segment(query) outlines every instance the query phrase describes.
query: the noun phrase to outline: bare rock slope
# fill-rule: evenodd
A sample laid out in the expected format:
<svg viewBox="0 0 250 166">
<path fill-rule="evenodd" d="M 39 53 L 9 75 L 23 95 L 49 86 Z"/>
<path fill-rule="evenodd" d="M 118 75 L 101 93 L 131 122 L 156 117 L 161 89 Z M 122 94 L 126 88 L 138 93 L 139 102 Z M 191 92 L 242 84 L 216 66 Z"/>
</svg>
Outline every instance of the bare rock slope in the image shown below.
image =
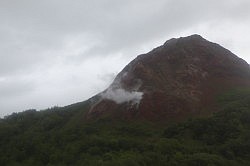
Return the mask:
<svg viewBox="0 0 250 166">
<path fill-rule="evenodd" d="M 159 47 L 154 49 L 148 53 L 140 55 L 125 67 L 117 76 L 114 81 L 107 90 L 100 94 L 100 100 L 93 104 L 87 115 L 87 119 L 93 119 L 107 117 L 111 118 L 134 119 L 143 119 L 156 121 L 161 120 L 173 121 L 185 119 L 191 116 L 196 116 L 207 115 L 216 110 L 216 99 L 219 94 L 230 89 L 235 88 L 250 87 L 250 69 L 249 64 L 235 55 L 233 53 L 217 44 L 210 42 L 198 35 L 190 36 L 176 39 L 174 38 L 169 40 Z"/>
</svg>

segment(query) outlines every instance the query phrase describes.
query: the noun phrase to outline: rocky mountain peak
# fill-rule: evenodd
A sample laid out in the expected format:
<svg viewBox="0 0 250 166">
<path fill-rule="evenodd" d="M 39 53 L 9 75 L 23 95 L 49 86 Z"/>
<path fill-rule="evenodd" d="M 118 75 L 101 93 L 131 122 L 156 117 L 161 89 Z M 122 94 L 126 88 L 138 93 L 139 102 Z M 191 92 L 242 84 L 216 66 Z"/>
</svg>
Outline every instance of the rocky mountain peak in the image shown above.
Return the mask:
<svg viewBox="0 0 250 166">
<path fill-rule="evenodd" d="M 139 118 L 155 120 L 160 119 L 180 119 L 193 115 L 208 114 L 204 111 L 209 107 L 214 107 L 216 95 L 228 89 L 237 87 L 250 86 L 250 71 L 249 64 L 232 53 L 228 50 L 215 43 L 210 42 L 200 36 L 195 34 L 187 37 L 175 38 L 168 40 L 161 46 L 154 49 L 148 53 L 140 55 L 125 67 L 117 76 L 114 81 L 107 90 L 100 94 L 101 98 L 97 103 L 95 103 L 89 112 L 89 117 L 98 117 L 108 113 L 111 117 L 131 118 Z"/>
</svg>

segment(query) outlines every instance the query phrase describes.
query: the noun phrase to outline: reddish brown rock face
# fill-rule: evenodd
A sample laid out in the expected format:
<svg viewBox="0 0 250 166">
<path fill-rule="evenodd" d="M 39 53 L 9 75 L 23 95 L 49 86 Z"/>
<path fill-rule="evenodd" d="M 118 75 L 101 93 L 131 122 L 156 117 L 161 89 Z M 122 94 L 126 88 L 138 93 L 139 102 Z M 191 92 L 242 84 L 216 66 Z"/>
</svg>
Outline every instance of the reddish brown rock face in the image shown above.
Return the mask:
<svg viewBox="0 0 250 166">
<path fill-rule="evenodd" d="M 188 37 L 169 40 L 163 45 L 146 54 L 140 55 L 124 68 L 118 75 L 110 87 L 114 89 L 120 88 L 128 92 L 142 92 L 143 96 L 139 103 L 135 104 L 131 101 L 123 102 L 118 104 L 110 99 L 103 99 L 94 104 L 88 114 L 88 118 L 99 118 L 108 116 L 113 118 L 132 119 L 162 120 L 167 121 L 186 119 L 188 117 L 203 114 L 209 114 L 208 110 L 216 111 L 215 102 L 216 96 L 221 93 L 232 88 L 243 87 L 250 87 L 250 71 L 249 64 L 232 53 L 228 50 L 214 43 L 209 42 L 198 35 L 193 35 Z"/>
</svg>

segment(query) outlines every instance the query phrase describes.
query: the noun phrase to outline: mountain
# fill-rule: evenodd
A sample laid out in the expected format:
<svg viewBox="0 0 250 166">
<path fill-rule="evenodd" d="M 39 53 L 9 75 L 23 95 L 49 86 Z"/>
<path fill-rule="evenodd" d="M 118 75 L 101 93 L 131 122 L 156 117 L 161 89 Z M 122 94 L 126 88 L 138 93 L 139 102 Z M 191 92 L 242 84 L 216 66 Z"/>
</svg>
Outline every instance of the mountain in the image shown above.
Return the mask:
<svg viewBox="0 0 250 166">
<path fill-rule="evenodd" d="M 43 111 L 29 110 L 0 118 L 0 166 L 6 166 L 58 166 L 76 165 L 101 166 L 128 166 L 150 166 L 154 165 L 165 166 L 206 166 L 210 165 L 245 166 L 250 165 L 250 73 L 249 66 L 246 62 L 222 47 L 208 41 L 197 35 L 169 40 L 163 45 L 146 54 L 140 55 L 123 69 L 117 76 L 114 81 L 106 90 L 86 101 L 63 107 L 54 107 Z"/>
<path fill-rule="evenodd" d="M 98 95 L 100 99 L 93 104 L 87 115 L 87 119 L 96 119 L 104 117 L 130 120 L 133 119 L 144 119 L 152 121 L 177 121 L 193 117 L 208 115 L 218 110 L 216 103 L 217 96 L 222 93 L 231 89 L 236 88 L 250 87 L 250 69 L 249 64 L 235 55 L 233 53 L 217 44 L 210 42 L 198 35 L 190 35 L 192 36 L 171 39 L 167 41 L 161 46 L 154 49 L 148 53 L 140 55 L 130 63 L 120 72 L 107 90 Z"/>
</svg>

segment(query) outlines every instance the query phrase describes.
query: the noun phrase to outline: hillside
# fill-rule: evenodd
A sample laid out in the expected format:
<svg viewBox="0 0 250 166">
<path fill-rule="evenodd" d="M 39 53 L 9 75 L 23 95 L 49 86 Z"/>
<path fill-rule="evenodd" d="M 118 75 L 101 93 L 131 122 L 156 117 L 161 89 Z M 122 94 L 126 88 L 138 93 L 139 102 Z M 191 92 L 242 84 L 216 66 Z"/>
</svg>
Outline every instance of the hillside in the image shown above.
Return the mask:
<svg viewBox="0 0 250 166">
<path fill-rule="evenodd" d="M 163 45 L 146 54 L 140 55 L 123 69 L 118 75 L 108 89 L 86 101 L 63 107 L 56 107 L 41 111 L 29 110 L 19 113 L 15 113 L 0 120 L 0 166 L 34 165 L 38 166 L 95 165 L 147 166 L 156 165 L 186 166 L 231 165 L 243 166 L 250 165 L 250 71 L 249 64 L 221 46 L 210 42 L 197 35 L 193 35 L 188 37 L 169 40 Z"/>
<path fill-rule="evenodd" d="M 76 107 L 74 109 L 66 108 L 55 108 L 39 112 L 32 110 L 21 113 L 11 115 L 0 121 L 0 165 L 26 165 L 24 166 L 65 165 L 118 165 L 125 166 L 130 165 L 135 166 L 144 165 L 199 166 L 214 165 L 245 166 L 250 164 L 250 89 L 241 89 L 228 92 L 218 97 L 218 103 L 220 106 L 220 111 L 211 117 L 191 119 L 187 121 L 166 126 L 148 122 L 109 121 L 101 120 L 89 123 L 84 122 L 79 120 L 82 110 Z"/>
<path fill-rule="evenodd" d="M 107 90 L 100 94 L 101 98 L 93 107 L 89 112 L 88 117 L 93 119 L 107 116 L 120 119 L 144 119 L 152 121 L 175 121 L 187 119 L 187 117 L 201 116 L 211 114 L 210 110 L 216 111 L 216 104 L 215 99 L 217 95 L 233 88 L 250 86 L 250 65 L 226 49 L 217 44 L 210 42 L 198 35 L 192 35 L 187 37 L 174 39 L 169 40 L 161 46 L 145 54 L 140 55 L 130 63 L 121 71 Z"/>
</svg>

